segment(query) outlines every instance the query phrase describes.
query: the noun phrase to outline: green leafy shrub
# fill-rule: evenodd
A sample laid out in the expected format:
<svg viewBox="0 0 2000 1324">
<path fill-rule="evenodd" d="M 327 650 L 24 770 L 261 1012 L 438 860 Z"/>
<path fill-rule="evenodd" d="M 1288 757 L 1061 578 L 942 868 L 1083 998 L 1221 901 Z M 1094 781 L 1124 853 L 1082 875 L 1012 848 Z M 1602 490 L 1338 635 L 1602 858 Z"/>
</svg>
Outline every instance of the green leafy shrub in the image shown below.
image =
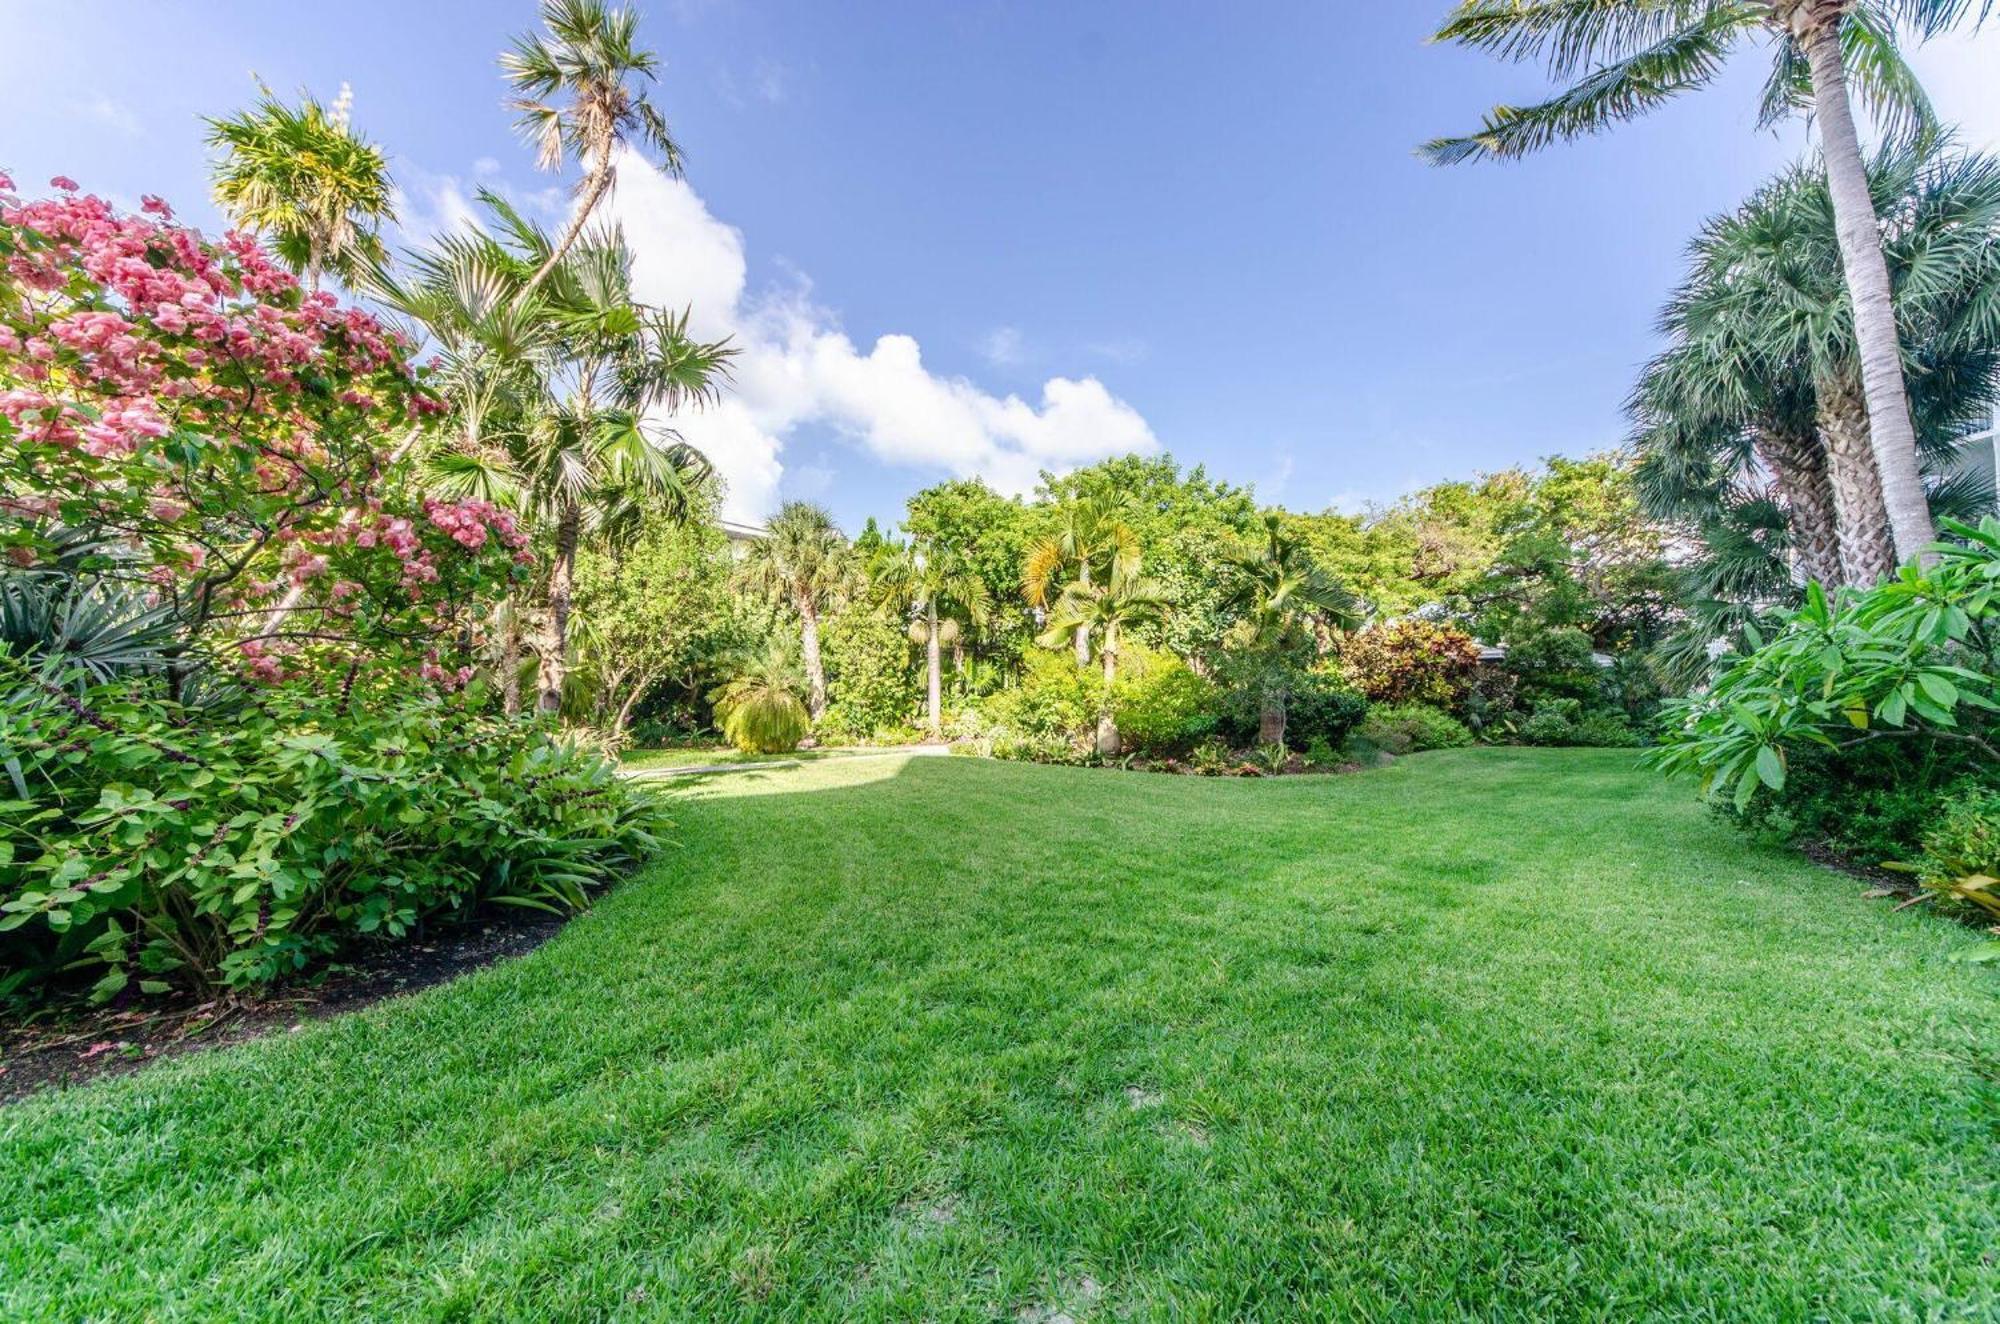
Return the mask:
<svg viewBox="0 0 2000 1324">
<path fill-rule="evenodd" d="M 537 724 L 484 715 L 473 700 L 363 679 L 343 697 L 293 687 L 222 695 L 201 711 L 165 699 L 143 678 L 96 683 L 0 654 L 0 784 L 12 798 L 0 802 L 0 990 L 9 993 L 83 978 L 104 998 L 134 983 L 150 994 L 174 985 L 252 989 L 307 968 L 363 936 L 401 937 L 428 918 L 488 901 L 561 911 L 585 905 L 587 886 L 607 880 L 656 848 L 659 807 L 643 790 L 618 779 L 614 764 Z"/>
<path fill-rule="evenodd" d="M 1178 660 L 1162 654 L 1136 656 L 1137 650 L 1128 645 L 1123 654 L 1126 667 L 1113 686 L 1113 713 L 1125 750 L 1156 757 L 1180 756 L 1215 732 L 1220 718 L 1221 694 L 1215 685 Z"/>
<path fill-rule="evenodd" d="M 994 756 L 1045 762 L 1083 762 L 1093 754 L 1092 737 L 1105 690 L 1102 674 L 1094 668 L 1079 668 L 1070 653 L 1036 648 L 1025 652 L 1020 683 L 989 696 L 981 706 Z"/>
<path fill-rule="evenodd" d="M 1371 702 L 1394 705 L 1418 702 L 1453 713 L 1462 710 L 1481 652 L 1472 637 L 1456 627 L 1418 619 L 1406 619 L 1388 624 L 1374 625 L 1346 637 L 1340 644 L 1340 664 L 1350 685 Z"/>
<path fill-rule="evenodd" d="M 819 726 L 821 737 L 828 740 L 867 742 L 908 728 L 921 700 L 921 681 L 910 663 L 911 645 L 904 626 L 857 605 L 830 615 L 823 626 L 823 648 L 828 677 L 830 702 Z"/>
<path fill-rule="evenodd" d="M 1422 703 L 1372 706 L 1356 733 L 1369 744 L 1394 755 L 1458 747 L 1471 744 L 1473 737 L 1468 727 L 1450 714 Z"/>
<path fill-rule="evenodd" d="M 1546 746 L 1609 747 L 1633 747 L 1642 743 L 1642 738 L 1620 712 L 1604 709 L 1586 711 L 1581 701 L 1574 699 L 1546 699 L 1538 706 L 1535 712 L 1519 725 L 1518 734 L 1523 744 Z"/>
<path fill-rule="evenodd" d="M 2000 791 L 1970 786 L 1949 799 L 1936 825 L 1924 834 L 1922 860 L 1917 870 L 1921 883 L 1949 909 L 2000 921 Z"/>
<path fill-rule="evenodd" d="M 1960 783 L 2000 788 L 2000 519 L 1987 518 L 1978 529 L 1946 520 L 1945 529 L 1963 542 L 1938 545 L 1932 566 L 1905 565 L 1895 580 L 1832 601 L 1814 584 L 1800 609 L 1783 616 L 1769 641 L 1749 630 L 1750 652 L 1725 670 L 1706 693 L 1670 707 L 1661 746 L 1651 761 L 1671 773 L 1693 777 L 1746 822 L 1777 827 L 1797 837 L 1832 841 L 1873 861 L 1910 858 Z"/>
<path fill-rule="evenodd" d="M 1283 683 L 1287 696 L 1286 746 L 1302 751 L 1318 739 L 1338 748 L 1362 720 L 1369 708 L 1368 701 L 1346 683 L 1343 677 L 1325 671 L 1297 669 L 1286 672 Z M 1260 673 L 1230 679 L 1236 682 L 1222 694 L 1216 730 L 1236 748 L 1249 748 L 1257 743 L 1265 679 Z"/>
</svg>

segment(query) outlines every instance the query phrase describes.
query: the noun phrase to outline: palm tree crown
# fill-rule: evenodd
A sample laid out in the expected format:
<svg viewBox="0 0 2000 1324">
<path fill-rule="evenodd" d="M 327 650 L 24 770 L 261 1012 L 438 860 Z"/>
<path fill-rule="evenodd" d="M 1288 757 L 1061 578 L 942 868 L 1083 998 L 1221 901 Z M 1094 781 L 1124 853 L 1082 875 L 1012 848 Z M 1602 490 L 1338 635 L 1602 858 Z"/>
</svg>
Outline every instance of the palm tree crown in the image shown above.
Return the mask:
<svg viewBox="0 0 2000 1324">
<path fill-rule="evenodd" d="M 296 108 L 283 103 L 266 86 L 256 106 L 230 117 L 208 120 L 210 146 L 221 152 L 212 169 L 215 200 L 239 227 L 268 236 L 279 256 L 316 291 L 325 272 L 349 282 L 382 255 L 378 226 L 395 220 L 393 192 L 383 152 L 352 131 L 346 89 L 331 111 L 308 95 Z"/>
<path fill-rule="evenodd" d="M 501 58 L 502 69 L 515 94 L 508 104 L 518 114 L 517 127 L 536 152 L 539 169 L 555 171 L 570 159 L 585 164 L 576 214 L 523 290 L 534 290 L 575 243 L 613 180 L 615 147 L 633 141 L 651 149 L 666 172 L 679 175 L 683 159 L 663 114 L 648 100 L 641 85 L 658 77 L 659 57 L 637 45 L 637 17 L 633 9 L 608 7 L 600 0 L 543 0 L 540 13 L 546 32 L 521 35 Z"/>
<path fill-rule="evenodd" d="M 983 627 L 991 615 L 991 593 L 974 567 L 955 550 L 932 541 L 914 541 L 908 544 L 890 543 L 883 546 L 870 566 L 870 580 L 881 608 L 900 615 L 908 622 L 910 638 L 926 650 L 927 727 L 934 738 L 942 732 L 942 646 L 951 642 L 965 626 Z"/>
</svg>

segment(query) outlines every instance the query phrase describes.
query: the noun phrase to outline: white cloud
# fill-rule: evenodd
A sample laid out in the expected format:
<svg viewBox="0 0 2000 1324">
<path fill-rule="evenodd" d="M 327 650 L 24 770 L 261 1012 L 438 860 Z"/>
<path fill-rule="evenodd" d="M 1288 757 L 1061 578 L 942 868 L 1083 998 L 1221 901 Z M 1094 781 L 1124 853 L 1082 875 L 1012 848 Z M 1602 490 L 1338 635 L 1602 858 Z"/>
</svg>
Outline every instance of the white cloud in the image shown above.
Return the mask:
<svg viewBox="0 0 2000 1324">
<path fill-rule="evenodd" d="M 980 343 L 980 353 L 991 364 L 997 367 L 1015 367 L 1023 361 L 1025 354 L 1024 339 L 1020 329 L 1010 326 L 1000 326 L 988 333 Z"/>
<path fill-rule="evenodd" d="M 139 136 L 142 131 L 142 124 L 136 113 L 122 103 L 102 94 L 96 94 L 76 105 L 78 112 L 90 119 L 125 136 Z"/>
<path fill-rule="evenodd" d="M 670 424 L 711 458 L 729 485 L 724 511 L 730 518 L 753 519 L 773 510 L 784 469 L 781 456 L 787 436 L 804 425 L 827 426 L 884 462 L 984 477 L 1005 492 L 1026 492 L 1043 468 L 1058 470 L 1128 451 L 1151 452 L 1159 445 L 1143 417 L 1093 377 L 1049 377 L 1034 403 L 1012 394 L 998 397 L 964 378 L 939 376 L 925 365 L 918 342 L 908 334 L 882 334 L 864 351 L 841 329 L 836 314 L 812 301 L 810 284 L 802 277 L 769 292 L 749 293 L 743 234 L 715 217 L 687 183 L 666 177 L 630 152 L 619 159 L 619 182 L 606 208 L 632 247 L 636 293 L 642 300 L 674 308 L 692 307 L 692 328 L 702 337 L 732 336 L 740 349 L 731 390 L 719 407 L 674 418 Z"/>
</svg>

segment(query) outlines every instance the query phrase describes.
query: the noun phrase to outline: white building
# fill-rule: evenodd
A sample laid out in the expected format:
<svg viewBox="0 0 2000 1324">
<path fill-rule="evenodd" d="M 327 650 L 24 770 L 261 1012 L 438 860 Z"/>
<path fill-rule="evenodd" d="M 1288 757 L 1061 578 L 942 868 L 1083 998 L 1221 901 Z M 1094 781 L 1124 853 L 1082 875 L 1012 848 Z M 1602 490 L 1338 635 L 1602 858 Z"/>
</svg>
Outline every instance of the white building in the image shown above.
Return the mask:
<svg viewBox="0 0 2000 1324">
<path fill-rule="evenodd" d="M 1965 440 L 1962 462 L 1964 468 L 1969 472 L 1983 476 L 1995 489 L 2000 489 L 2000 409 L 1996 409 L 1988 419 L 1983 430 L 1974 432 Z"/>
</svg>

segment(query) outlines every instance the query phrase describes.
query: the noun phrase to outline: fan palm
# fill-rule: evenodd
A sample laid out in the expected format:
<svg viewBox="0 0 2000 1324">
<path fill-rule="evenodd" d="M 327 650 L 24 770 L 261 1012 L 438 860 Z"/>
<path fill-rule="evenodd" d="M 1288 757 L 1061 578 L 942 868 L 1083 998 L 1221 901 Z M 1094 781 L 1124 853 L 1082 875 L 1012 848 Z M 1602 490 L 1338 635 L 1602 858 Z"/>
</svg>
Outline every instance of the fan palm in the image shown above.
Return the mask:
<svg viewBox="0 0 2000 1324">
<path fill-rule="evenodd" d="M 1109 579 L 1115 573 L 1135 574 L 1140 553 L 1137 537 L 1125 521 L 1125 507 L 1114 499 L 1085 498 L 1068 502 L 1057 510 L 1055 527 L 1029 547 L 1023 567 L 1022 588 L 1031 608 L 1047 609 L 1070 584 L 1086 588 Z M 1072 638 L 1078 667 L 1089 665 L 1089 630 L 1079 627 Z"/>
<path fill-rule="evenodd" d="M 795 750 L 810 729 L 810 716 L 797 697 L 799 682 L 797 659 L 784 648 L 775 645 L 753 661 L 740 675 L 710 695 L 723 733 L 738 749 L 750 753 L 775 753 Z"/>
<path fill-rule="evenodd" d="M 357 135 L 349 123 L 346 89 L 331 111 L 307 95 L 296 108 L 286 105 L 265 86 L 256 106 L 230 117 L 207 120 L 209 145 L 221 153 L 212 167 L 214 197 L 236 226 L 268 237 L 278 255 L 316 292 L 326 272 L 349 282 L 383 254 L 378 232 L 381 223 L 394 222 L 393 191 L 383 152 Z"/>
<path fill-rule="evenodd" d="M 663 169 L 678 176 L 682 156 L 662 113 L 647 98 L 640 84 L 657 78 L 659 56 L 636 45 L 637 16 L 631 8 L 609 8 L 599 0 L 543 0 L 540 11 L 545 31 L 518 37 L 500 59 L 504 74 L 516 93 L 509 106 L 518 113 L 517 127 L 536 152 L 539 169 L 554 171 L 573 158 L 585 166 L 574 217 L 523 286 L 521 299 L 539 287 L 582 236 L 589 219 L 614 182 L 616 148 L 634 140 L 655 152 Z"/>
<path fill-rule="evenodd" d="M 1233 581 L 1226 603 L 1237 615 L 1231 641 L 1257 664 L 1261 691 L 1259 745 L 1282 744 L 1286 725 L 1286 663 L 1289 655 L 1311 644 L 1319 628 L 1346 630 L 1360 623 L 1364 606 L 1356 596 L 1314 564 L 1307 545 L 1285 530 L 1280 515 L 1266 515 L 1263 540 L 1227 550 Z"/>
<path fill-rule="evenodd" d="M 768 523 L 766 536 L 752 544 L 738 571 L 744 584 L 798 614 L 801 631 L 801 650 L 808 682 L 808 708 L 815 722 L 825 714 L 827 691 L 820 641 L 820 614 L 858 586 L 860 576 L 852 548 L 827 511 L 809 502 L 786 502 Z"/>
<path fill-rule="evenodd" d="M 688 315 L 639 305 L 633 298 L 629 252 L 618 234 L 587 236 L 551 267 L 556 248 L 546 233 L 491 193 L 481 193 L 494 229 L 449 238 L 415 262 L 412 282 L 377 281 L 386 300 L 422 321 L 448 353 L 443 382 L 452 411 L 451 444 L 428 461 L 442 486 L 505 498 L 554 535 L 547 584 L 548 621 L 541 643 L 537 706 L 545 714 L 561 709 L 577 553 L 586 536 L 613 543 L 632 535 L 647 514 L 684 519 L 710 470 L 704 457 L 653 418 L 715 400 L 736 352 L 725 341 L 700 342 L 688 333 Z M 539 272 L 546 276 L 538 290 L 528 286 Z"/>
<path fill-rule="evenodd" d="M 881 607 L 906 619 L 911 640 L 926 649 L 926 727 L 933 740 L 942 735 L 942 650 L 970 627 L 982 627 L 990 617 L 991 595 L 975 568 L 953 549 L 929 542 L 884 545 L 870 568 L 870 580 Z"/>
<path fill-rule="evenodd" d="M 1789 514 L 1802 572 L 1823 583 L 1872 584 L 1890 573 L 1897 559 L 1870 445 L 1870 423 L 1859 392 L 1859 348 L 1847 307 L 1833 208 L 1823 173 L 1801 167 L 1779 177 L 1736 211 L 1708 222 L 1693 245 L 1689 276 L 1671 300 L 1661 323 L 1673 346 L 1649 366 L 1634 399 L 1642 450 L 1653 456 L 1656 476 L 1677 447 L 1709 445 L 1738 474 L 1754 459 L 1771 475 L 1776 495 Z M 1876 209 L 1885 217 L 1881 243 L 1896 292 L 1898 328 L 1918 430 L 1920 473 L 1947 469 L 1965 425 L 1990 405 L 2000 342 L 2000 163 L 1927 147 L 1886 149 L 1870 170 Z M 1953 496 L 1932 486 L 1926 504 Z"/>
<path fill-rule="evenodd" d="M 1139 576 L 1136 556 L 1130 565 L 1115 564 L 1109 578 L 1101 583 L 1076 582 L 1066 588 L 1050 613 L 1044 634 L 1038 641 L 1045 647 L 1056 647 L 1074 632 L 1095 633 L 1101 638 L 1099 652 L 1105 685 L 1103 705 L 1098 718 L 1096 737 L 1098 754 L 1108 757 L 1118 754 L 1120 741 L 1111 704 L 1111 687 L 1115 681 L 1121 632 L 1159 620 L 1168 608 L 1167 590 L 1157 581 Z"/>
<path fill-rule="evenodd" d="M 1851 101 L 1855 94 L 1895 133 L 1929 128 L 1933 114 L 1923 91 L 1897 48 L 1899 37 L 1930 38 L 1971 16 L 1984 20 L 1992 0 L 1462 0 L 1436 34 L 1437 39 L 1491 51 L 1509 60 L 1541 60 L 1555 79 L 1571 85 L 1536 106 L 1497 106 L 1474 135 L 1433 140 L 1422 151 L 1435 163 L 1515 157 L 1637 117 L 1672 98 L 1713 82 L 1737 47 L 1762 36 L 1775 56 L 1762 99 L 1760 122 L 1767 125 L 1800 110 L 1810 110 L 1818 128 L 1858 351 L 1853 388 L 1868 421 L 1871 447 L 1896 558 L 1918 557 L 1935 533 L 1921 478 L 1915 429 L 1899 350 L 1890 276 L 1881 246 Z"/>
</svg>

